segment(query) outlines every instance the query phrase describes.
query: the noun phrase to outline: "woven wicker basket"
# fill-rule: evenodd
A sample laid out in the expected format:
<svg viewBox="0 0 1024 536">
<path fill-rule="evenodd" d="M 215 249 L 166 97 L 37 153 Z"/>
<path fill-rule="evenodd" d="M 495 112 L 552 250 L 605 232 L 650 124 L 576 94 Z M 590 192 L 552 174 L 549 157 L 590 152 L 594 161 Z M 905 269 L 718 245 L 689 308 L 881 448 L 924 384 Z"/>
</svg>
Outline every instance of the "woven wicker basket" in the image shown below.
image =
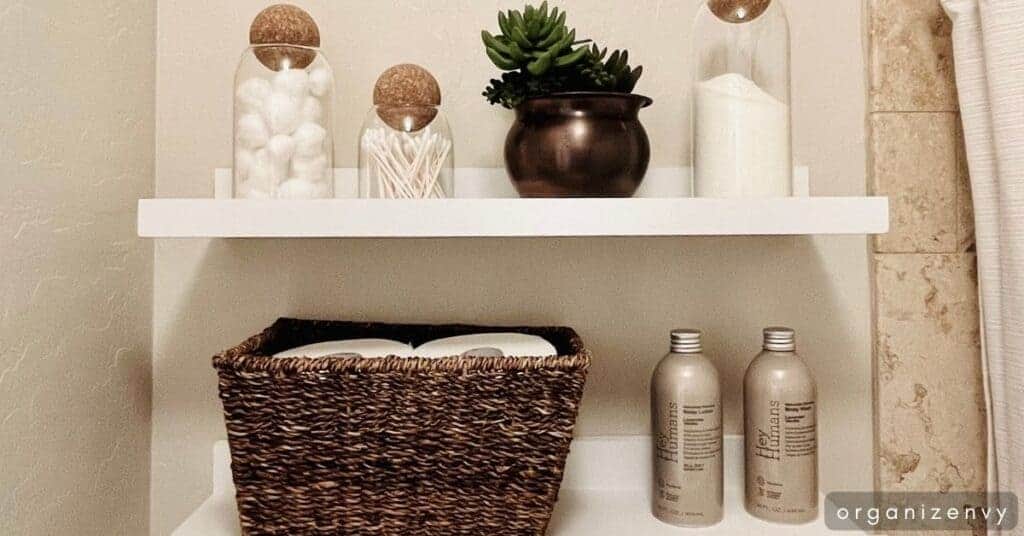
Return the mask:
<svg viewBox="0 0 1024 536">
<path fill-rule="evenodd" d="M 243 533 L 249 536 L 356 535 L 544 535 L 557 497 L 590 358 L 577 334 L 569 328 L 493 328 L 459 325 L 432 326 L 376 324 L 282 319 L 260 334 L 215 357 L 232 458 L 232 466 Z M 442 337 L 493 331 L 512 331 L 543 336 L 557 348 L 560 357 L 472 358 L 270 358 L 276 352 L 310 343 L 355 338 L 380 338 L 409 341 L 416 345 Z"/>
</svg>

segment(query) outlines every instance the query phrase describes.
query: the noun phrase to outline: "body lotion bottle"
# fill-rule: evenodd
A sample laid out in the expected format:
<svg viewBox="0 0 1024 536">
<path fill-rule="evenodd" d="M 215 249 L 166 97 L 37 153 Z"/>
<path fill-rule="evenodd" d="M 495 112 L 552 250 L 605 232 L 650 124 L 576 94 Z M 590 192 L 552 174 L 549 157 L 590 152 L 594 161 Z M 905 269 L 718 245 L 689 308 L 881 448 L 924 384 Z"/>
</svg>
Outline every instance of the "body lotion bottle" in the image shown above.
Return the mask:
<svg viewBox="0 0 1024 536">
<path fill-rule="evenodd" d="M 818 466 L 817 461 L 816 386 L 808 367 L 795 352 L 795 332 L 788 328 L 765 328 L 764 333 L 764 349 L 748 367 L 744 382 L 746 508 L 751 515 L 772 522 L 796 524 L 811 522 L 818 517 Z"/>
<path fill-rule="evenodd" d="M 666 523 L 683 527 L 707 527 L 722 521 L 723 511 L 722 415 L 718 372 L 710 360 L 703 355 L 700 330 L 676 330 L 671 333 L 671 352 L 657 365 L 652 378 L 652 411 L 654 472 L 652 509 L 655 517 Z"/>
</svg>

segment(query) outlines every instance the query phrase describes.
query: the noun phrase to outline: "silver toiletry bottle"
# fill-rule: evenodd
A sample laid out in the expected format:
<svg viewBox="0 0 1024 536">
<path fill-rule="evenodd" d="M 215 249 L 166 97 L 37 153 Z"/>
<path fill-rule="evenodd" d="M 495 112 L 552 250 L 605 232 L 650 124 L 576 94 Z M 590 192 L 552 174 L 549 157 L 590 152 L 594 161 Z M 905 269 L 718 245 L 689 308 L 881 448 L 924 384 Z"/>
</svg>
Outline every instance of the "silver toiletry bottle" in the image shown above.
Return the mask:
<svg viewBox="0 0 1024 536">
<path fill-rule="evenodd" d="M 702 352 L 701 332 L 696 330 L 674 330 L 671 334 L 671 351 L 657 366 L 652 377 L 653 489 L 652 511 L 655 517 L 668 524 L 685 527 L 708 527 L 722 520 L 723 508 L 722 414 L 719 378 L 716 368 Z"/>
<path fill-rule="evenodd" d="M 772 522 L 799 524 L 815 520 L 818 515 L 818 465 L 816 387 L 810 371 L 803 360 L 795 352 L 795 332 L 790 328 L 773 327 L 764 329 L 764 350 L 749 364 L 744 381 L 745 455 L 746 508 L 751 515 Z"/>
</svg>

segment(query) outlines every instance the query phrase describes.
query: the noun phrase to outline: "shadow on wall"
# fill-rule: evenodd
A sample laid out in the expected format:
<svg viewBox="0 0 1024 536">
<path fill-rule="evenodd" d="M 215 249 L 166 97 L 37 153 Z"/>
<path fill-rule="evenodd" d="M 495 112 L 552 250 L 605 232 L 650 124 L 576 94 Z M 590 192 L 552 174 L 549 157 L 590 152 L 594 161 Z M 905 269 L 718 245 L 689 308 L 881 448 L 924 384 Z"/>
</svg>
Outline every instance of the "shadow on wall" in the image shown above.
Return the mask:
<svg viewBox="0 0 1024 536">
<path fill-rule="evenodd" d="M 705 329 L 707 349 L 722 373 L 727 434 L 741 432 L 741 388 L 744 369 L 759 349 L 761 328 L 774 323 L 797 328 L 799 349 L 816 374 L 820 388 L 822 450 L 830 458 L 848 459 L 853 467 L 871 467 L 871 369 L 864 237 L 739 237 L 733 238 L 368 240 L 232 240 L 160 242 L 157 254 L 157 293 L 154 374 L 153 512 L 153 530 L 171 529 L 209 495 L 211 446 L 225 434 L 211 356 L 262 329 L 279 316 L 357 320 L 571 325 L 579 331 L 595 356 L 576 433 L 583 435 L 639 434 L 648 431 L 648 384 L 651 370 L 667 350 L 669 329 L 688 325 Z M 822 467 L 824 485 L 870 486 L 870 475 L 850 481 L 841 468 Z M 167 274 L 170 263 L 182 269 Z"/>
</svg>

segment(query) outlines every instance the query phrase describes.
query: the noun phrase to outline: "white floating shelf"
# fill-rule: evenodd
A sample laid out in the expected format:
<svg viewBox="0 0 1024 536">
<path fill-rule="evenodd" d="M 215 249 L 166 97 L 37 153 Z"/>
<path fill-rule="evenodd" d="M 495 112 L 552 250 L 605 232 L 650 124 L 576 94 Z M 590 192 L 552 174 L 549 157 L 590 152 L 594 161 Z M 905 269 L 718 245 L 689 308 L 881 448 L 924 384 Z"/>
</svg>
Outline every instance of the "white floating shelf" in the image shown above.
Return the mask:
<svg viewBox="0 0 1024 536">
<path fill-rule="evenodd" d="M 456 198 L 439 200 L 356 200 L 353 170 L 337 170 L 336 189 L 339 199 L 307 201 L 230 199 L 230 170 L 217 170 L 215 199 L 148 199 L 139 201 L 138 233 L 145 238 L 406 238 L 517 237 L 654 236 L 803 235 L 858 235 L 886 233 L 890 224 L 887 197 L 808 197 L 806 168 L 795 169 L 794 197 L 761 199 L 706 199 L 686 197 L 687 170 L 679 168 L 651 169 L 637 197 L 625 199 L 517 199 L 502 169 L 458 169 L 456 175 Z"/>
<path fill-rule="evenodd" d="M 650 474 L 650 438 L 640 436 L 578 439 L 573 443 L 557 505 L 548 532 L 548 536 L 670 536 L 684 534 L 700 534 L 704 536 L 819 536 L 832 533 L 821 517 L 812 523 L 798 526 L 781 525 L 764 522 L 749 515 L 743 505 L 743 469 L 742 436 L 727 436 L 724 443 L 725 477 L 725 519 L 720 523 L 710 528 L 686 530 L 664 524 L 656 520 L 649 512 Z M 225 441 L 214 448 L 214 494 L 174 532 L 171 536 L 241 536 L 231 477 L 229 453 Z M 855 530 L 835 533 L 854 536 L 866 534 Z"/>
<path fill-rule="evenodd" d="M 888 231 L 888 199 L 845 197 L 839 198 L 719 199 L 459 199 L 435 200 L 371 200 L 341 199 L 306 201 L 260 200 L 160 199 L 139 201 L 139 236 L 150 238 L 434 238 L 457 237 L 677 236 L 875 234 Z"/>
</svg>

